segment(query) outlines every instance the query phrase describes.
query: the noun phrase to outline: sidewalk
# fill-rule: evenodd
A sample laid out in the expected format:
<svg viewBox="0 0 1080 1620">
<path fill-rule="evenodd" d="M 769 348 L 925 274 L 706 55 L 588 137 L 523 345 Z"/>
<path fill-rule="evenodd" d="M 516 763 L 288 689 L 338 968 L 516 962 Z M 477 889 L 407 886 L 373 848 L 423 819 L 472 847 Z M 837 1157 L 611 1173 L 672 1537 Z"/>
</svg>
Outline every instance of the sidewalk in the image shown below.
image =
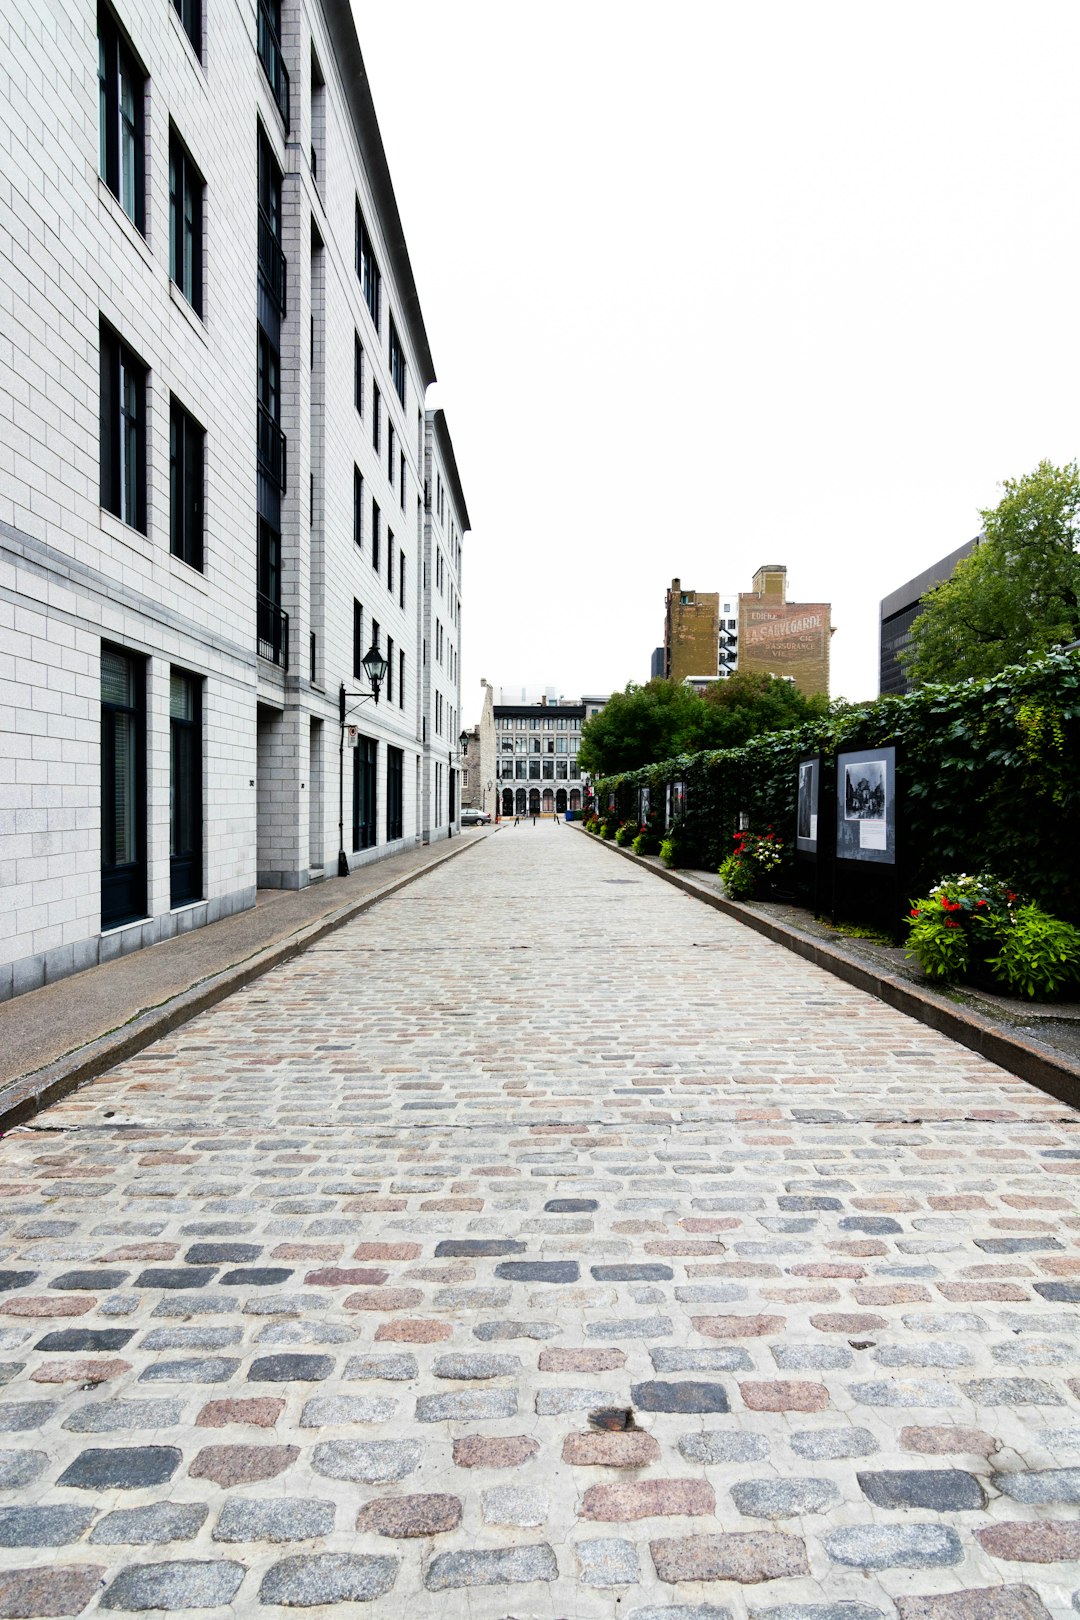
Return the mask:
<svg viewBox="0 0 1080 1620">
<path fill-rule="evenodd" d="M 255 908 L 65 979 L 0 1004 L 0 1130 L 8 1127 L 177 1026 L 392 893 L 491 835 L 495 829 L 477 829 L 433 846 L 425 845 L 359 868 L 344 879 L 332 878 L 299 891 L 260 890 Z"/>
<path fill-rule="evenodd" d="M 708 905 L 965 1046 L 1045 1092 L 1075 1107 L 1080 1107 L 1080 1003 L 1032 1003 L 962 987 L 933 988 L 901 949 L 848 935 L 820 921 L 804 908 L 778 902 L 756 901 L 751 904 L 729 900 L 716 873 L 689 869 L 669 870 L 655 857 L 642 857 L 609 841 L 594 840 Z"/>
</svg>

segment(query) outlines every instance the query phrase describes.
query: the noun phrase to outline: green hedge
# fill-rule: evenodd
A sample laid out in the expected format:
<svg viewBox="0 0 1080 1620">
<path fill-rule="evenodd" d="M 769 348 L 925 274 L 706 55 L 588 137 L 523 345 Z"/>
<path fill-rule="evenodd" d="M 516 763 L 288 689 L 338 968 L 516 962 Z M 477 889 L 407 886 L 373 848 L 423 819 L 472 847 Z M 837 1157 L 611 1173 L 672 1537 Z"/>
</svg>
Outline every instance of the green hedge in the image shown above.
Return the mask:
<svg viewBox="0 0 1080 1620">
<path fill-rule="evenodd" d="M 802 754 L 821 751 L 827 761 L 837 750 L 896 744 L 898 805 L 903 888 L 912 895 L 924 894 L 943 874 L 992 870 L 1056 915 L 1080 923 L 1080 651 L 1060 651 L 984 680 L 924 687 L 908 695 L 843 709 L 795 730 L 763 735 L 740 748 L 681 757 L 596 783 L 601 808 L 614 793 L 620 820 L 637 814 L 638 788 L 649 786 L 653 807 L 663 808 L 667 783 L 682 780 L 687 788 L 685 812 L 677 835 L 677 865 L 714 870 L 728 853 L 741 810 L 756 831 L 771 824 L 789 847 L 794 848 L 797 763 Z"/>
</svg>

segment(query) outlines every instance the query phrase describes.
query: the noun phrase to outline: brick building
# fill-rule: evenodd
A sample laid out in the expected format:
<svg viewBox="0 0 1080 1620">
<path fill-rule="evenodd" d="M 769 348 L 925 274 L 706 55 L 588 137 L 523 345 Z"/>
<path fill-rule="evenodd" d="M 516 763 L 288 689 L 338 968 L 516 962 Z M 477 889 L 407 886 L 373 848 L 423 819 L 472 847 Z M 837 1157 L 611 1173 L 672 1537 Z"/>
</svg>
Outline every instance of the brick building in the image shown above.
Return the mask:
<svg viewBox="0 0 1080 1620">
<path fill-rule="evenodd" d="M 663 668 L 658 670 L 660 659 L 654 654 L 653 671 L 678 681 L 725 677 L 738 666 L 738 593 L 700 592 L 683 588 L 679 579 L 674 578 L 665 598 L 665 632 L 662 658 Z"/>
<path fill-rule="evenodd" d="M 335 869 L 339 847 L 339 689 L 368 690 L 364 656 L 374 646 L 386 664 L 379 705 L 351 700 L 343 774 L 342 840 L 348 865 L 448 834 L 455 814 L 462 548 L 469 521 L 445 418 L 424 408 L 434 365 L 348 0 L 184 0 L 65 0 L 60 6 L 19 6 L 0 68 L 4 184 L 0 185 L 0 673 L 5 749 L 0 765 L 0 997 L 252 906 L 258 884 L 298 888 Z"/>
<path fill-rule="evenodd" d="M 791 679 L 805 695 L 829 695 L 829 657 L 831 634 L 831 606 L 827 603 L 788 603 L 785 565 L 765 565 L 754 574 L 752 592 L 739 594 L 739 669 Z"/>
</svg>

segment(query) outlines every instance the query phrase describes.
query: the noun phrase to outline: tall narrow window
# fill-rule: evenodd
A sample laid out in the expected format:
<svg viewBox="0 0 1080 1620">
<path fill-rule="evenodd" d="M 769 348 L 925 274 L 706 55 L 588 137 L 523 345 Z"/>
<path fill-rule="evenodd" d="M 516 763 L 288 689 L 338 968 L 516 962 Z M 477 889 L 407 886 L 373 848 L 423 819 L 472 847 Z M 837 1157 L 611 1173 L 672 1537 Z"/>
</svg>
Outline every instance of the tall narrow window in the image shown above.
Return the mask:
<svg viewBox="0 0 1080 1620">
<path fill-rule="evenodd" d="M 102 835 L 101 908 L 102 928 L 108 928 L 146 914 L 146 883 L 145 664 L 115 647 L 101 646 L 101 831 Z"/>
<path fill-rule="evenodd" d="M 203 524 L 204 432 L 195 419 L 173 398 L 170 409 L 170 548 L 173 555 L 190 566 L 201 571 L 203 567 Z"/>
<path fill-rule="evenodd" d="M 197 313 L 202 315 L 203 301 L 202 247 L 204 181 L 178 137 L 173 131 L 170 136 L 170 277 Z"/>
<path fill-rule="evenodd" d="M 356 546 L 362 549 L 363 535 L 364 480 L 360 470 L 354 464 L 353 497 L 353 539 Z"/>
<path fill-rule="evenodd" d="M 145 210 L 144 187 L 145 163 L 144 108 L 146 78 L 111 13 L 103 6 L 98 13 L 99 129 L 99 173 L 127 215 L 141 232 L 145 232 Z"/>
<path fill-rule="evenodd" d="M 381 330 L 381 276 L 358 199 L 355 204 L 355 270 L 365 302 L 376 330 Z"/>
<path fill-rule="evenodd" d="M 147 369 L 111 329 L 102 323 L 100 329 L 100 504 L 129 525 L 146 533 L 146 395 Z"/>
<path fill-rule="evenodd" d="M 352 665 L 354 679 L 361 681 L 366 677 L 362 662 L 365 651 L 363 644 L 363 609 L 361 604 L 354 598 L 353 605 Z"/>
<path fill-rule="evenodd" d="M 387 661 L 386 692 L 388 703 L 394 703 L 395 659 L 395 645 L 393 637 L 388 636 L 386 657 Z"/>
<path fill-rule="evenodd" d="M 406 457 L 402 450 L 399 457 L 400 479 L 400 495 L 399 497 L 401 509 L 404 512 L 406 504 Z"/>
<path fill-rule="evenodd" d="M 387 476 L 392 490 L 394 482 L 394 477 L 396 469 L 395 450 L 396 436 L 394 427 L 392 423 L 388 423 L 387 441 L 388 445 L 387 466 Z"/>
<path fill-rule="evenodd" d="M 403 790 L 404 756 L 403 751 L 389 746 L 386 752 L 387 780 L 387 841 L 399 840 L 403 835 Z"/>
<path fill-rule="evenodd" d="M 404 406 L 406 394 L 406 364 L 404 351 L 395 325 L 391 317 L 389 324 L 389 360 L 392 382 L 400 401 Z"/>
<path fill-rule="evenodd" d="M 394 573 L 395 549 L 393 532 L 388 527 L 387 534 L 387 589 L 393 596 L 394 586 Z"/>
<path fill-rule="evenodd" d="M 405 609 L 405 580 L 406 560 L 404 551 L 402 549 L 399 553 L 398 580 L 399 592 L 399 604 L 401 608 Z"/>
<path fill-rule="evenodd" d="M 381 396 L 377 385 L 373 381 L 372 388 L 372 443 L 377 454 L 381 455 Z"/>
<path fill-rule="evenodd" d="M 201 0 L 172 0 L 173 7 L 197 56 L 202 60 L 202 9 Z"/>
<path fill-rule="evenodd" d="M 362 417 L 364 413 L 364 351 L 358 335 L 354 334 L 354 402 L 357 413 Z"/>
<path fill-rule="evenodd" d="M 380 571 L 381 554 L 381 513 L 377 503 L 372 501 L 372 566 L 376 573 Z"/>
<path fill-rule="evenodd" d="M 258 175 L 259 197 L 258 256 L 260 286 L 279 317 L 286 313 L 287 264 L 282 245 L 282 175 L 264 131 L 260 127 L 258 133 Z M 266 325 L 271 317 L 260 317 Z"/>
<path fill-rule="evenodd" d="M 170 875 L 171 905 L 175 907 L 202 897 L 202 859 L 201 680 L 173 669 L 170 678 Z"/>
<path fill-rule="evenodd" d="M 376 786 L 377 744 L 374 739 L 360 736 L 353 754 L 352 848 L 356 850 L 373 847 L 377 840 L 376 815 Z"/>
<path fill-rule="evenodd" d="M 398 698 L 399 708 L 404 709 L 405 703 L 405 654 L 404 650 L 399 650 L 399 667 Z"/>
</svg>

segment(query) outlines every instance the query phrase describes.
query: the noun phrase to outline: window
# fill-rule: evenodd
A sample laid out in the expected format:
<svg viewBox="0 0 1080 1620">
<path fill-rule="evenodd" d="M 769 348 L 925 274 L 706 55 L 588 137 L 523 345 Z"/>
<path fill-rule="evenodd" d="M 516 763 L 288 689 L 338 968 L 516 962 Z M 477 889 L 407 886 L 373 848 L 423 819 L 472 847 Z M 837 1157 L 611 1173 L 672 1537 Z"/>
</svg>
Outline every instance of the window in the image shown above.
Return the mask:
<svg viewBox="0 0 1080 1620">
<path fill-rule="evenodd" d="M 399 455 L 400 473 L 400 491 L 399 500 L 402 511 L 405 511 L 406 501 L 406 458 L 403 450 Z"/>
<path fill-rule="evenodd" d="M 169 157 L 170 193 L 170 277 L 200 317 L 203 310 L 203 286 L 202 253 L 204 181 L 175 132 L 171 132 Z"/>
<path fill-rule="evenodd" d="M 358 548 L 362 549 L 363 531 L 364 481 L 359 468 L 354 465 L 353 494 L 353 541 Z"/>
<path fill-rule="evenodd" d="M 288 71 L 285 65 L 280 42 L 281 28 L 281 0 L 257 0 L 257 51 L 287 133 L 290 120 L 290 84 Z"/>
<path fill-rule="evenodd" d="M 130 526 L 146 532 L 146 403 L 147 369 L 110 328 L 102 324 L 100 330 L 100 504 Z"/>
<path fill-rule="evenodd" d="M 372 501 L 372 566 L 376 573 L 380 570 L 381 537 L 381 513 L 377 503 Z"/>
<path fill-rule="evenodd" d="M 437 734 L 441 734 L 442 730 L 443 708 L 443 698 L 441 692 L 437 691 L 435 695 L 435 730 Z"/>
<path fill-rule="evenodd" d="M 261 126 L 258 132 L 258 176 L 259 196 L 258 259 L 260 283 L 278 316 L 284 316 L 286 309 L 287 263 L 282 247 L 282 175 Z"/>
<path fill-rule="evenodd" d="M 170 409 L 170 548 L 173 556 L 201 572 L 203 566 L 203 524 L 204 430 L 173 397 Z"/>
<path fill-rule="evenodd" d="M 542 761 L 538 758 L 533 758 L 528 761 L 529 771 L 529 779 L 534 780 L 539 780 L 541 775 L 541 767 Z"/>
<path fill-rule="evenodd" d="M 395 550 L 393 530 L 387 529 L 387 589 L 393 596 L 394 586 L 394 572 Z"/>
<path fill-rule="evenodd" d="M 372 388 L 372 443 L 377 454 L 381 455 L 381 396 L 377 385 L 373 381 Z"/>
<path fill-rule="evenodd" d="M 405 554 L 403 550 L 399 550 L 398 570 L 399 605 L 403 610 L 406 606 L 405 595 L 405 582 L 406 560 Z"/>
<path fill-rule="evenodd" d="M 391 317 L 389 324 L 389 360 L 392 382 L 400 401 L 404 406 L 406 395 L 406 364 L 404 351 L 395 325 Z"/>
<path fill-rule="evenodd" d="M 354 402 L 357 413 L 362 417 L 364 413 L 364 351 L 358 335 L 354 334 Z"/>
<path fill-rule="evenodd" d="M 353 754 L 352 846 L 356 850 L 374 847 L 377 838 L 376 821 L 376 788 L 377 744 L 374 739 L 360 736 Z"/>
<path fill-rule="evenodd" d="M 372 247 L 371 240 L 357 199 L 355 206 L 355 271 L 361 286 L 361 290 L 376 330 L 381 330 L 381 277 Z"/>
<path fill-rule="evenodd" d="M 387 661 L 386 692 L 388 703 L 394 703 L 395 658 L 395 646 L 393 637 L 388 636 L 387 649 Z"/>
<path fill-rule="evenodd" d="M 363 644 L 363 607 L 355 598 L 353 604 L 352 663 L 353 679 L 363 681 L 365 674 L 362 661 L 365 651 Z"/>
<path fill-rule="evenodd" d="M 202 23 L 201 0 L 172 0 L 173 8 L 179 19 L 197 56 L 202 60 Z"/>
<path fill-rule="evenodd" d="M 286 486 L 286 439 L 279 426 L 280 402 L 279 383 L 280 361 L 278 352 L 260 326 L 257 337 L 258 457 L 261 471 L 265 474 L 276 491 L 284 493 Z"/>
<path fill-rule="evenodd" d="M 396 467 L 395 460 L 395 430 L 392 423 L 388 423 L 387 440 L 388 444 L 387 475 L 391 488 L 393 488 Z"/>
<path fill-rule="evenodd" d="M 202 682 L 193 676 L 172 669 L 170 676 L 170 904 L 174 907 L 202 898 L 202 777 L 201 758 Z"/>
<path fill-rule="evenodd" d="M 403 836 L 403 791 L 404 755 L 402 750 L 388 746 L 386 753 L 387 779 L 387 841 L 399 839 Z"/>
<path fill-rule="evenodd" d="M 145 663 L 116 648 L 101 646 L 100 687 L 101 713 L 101 924 L 105 929 L 146 914 L 146 872 Z"/>
<path fill-rule="evenodd" d="M 564 755 L 567 753 L 567 738 L 563 736 L 559 736 L 555 741 L 555 750 L 557 754 Z"/>
<path fill-rule="evenodd" d="M 399 649 L 399 667 L 398 698 L 399 708 L 404 710 L 405 702 L 405 652 Z"/>
<path fill-rule="evenodd" d="M 528 738 L 529 746 L 529 752 L 533 755 L 539 755 L 541 752 L 541 739 L 537 737 Z"/>
<path fill-rule="evenodd" d="M 138 64 L 110 12 L 101 7 L 98 14 L 99 131 L 99 174 L 133 223 L 142 233 L 145 229 L 144 175 L 145 169 L 144 109 L 146 76 Z"/>
</svg>

